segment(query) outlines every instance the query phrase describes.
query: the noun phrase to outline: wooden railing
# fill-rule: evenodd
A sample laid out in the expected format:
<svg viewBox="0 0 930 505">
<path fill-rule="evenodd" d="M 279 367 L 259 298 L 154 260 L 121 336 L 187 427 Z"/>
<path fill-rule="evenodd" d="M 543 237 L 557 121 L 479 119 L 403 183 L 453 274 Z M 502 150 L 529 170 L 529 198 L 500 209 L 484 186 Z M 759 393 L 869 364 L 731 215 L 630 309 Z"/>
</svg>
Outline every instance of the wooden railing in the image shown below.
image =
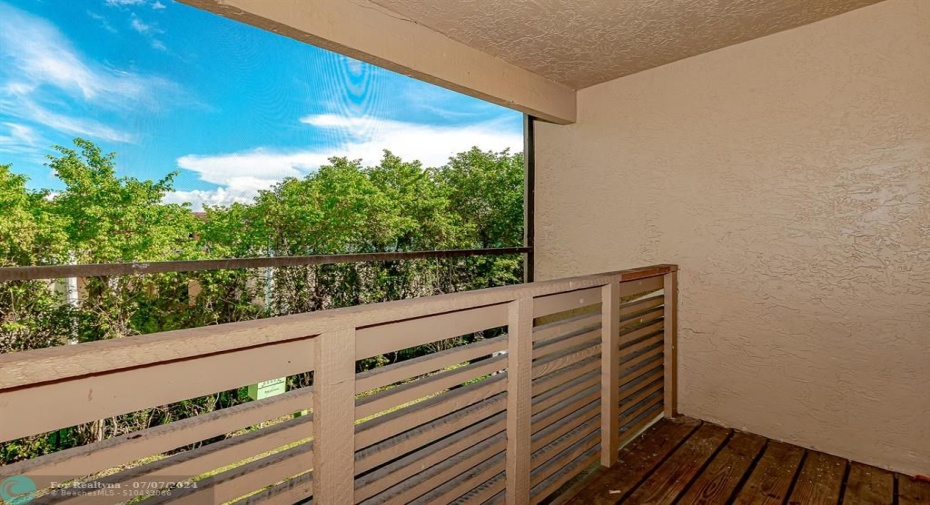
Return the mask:
<svg viewBox="0 0 930 505">
<path fill-rule="evenodd" d="M 126 500 L 126 489 L 155 491 L 171 482 L 198 480 L 144 500 L 145 504 L 173 501 L 184 503 L 292 503 L 309 499 L 327 505 L 363 503 L 540 503 L 593 465 L 614 465 L 620 448 L 659 416 L 675 414 L 675 315 L 677 267 L 661 266 L 119 339 L 0 356 L 0 443 L 290 375 L 312 372 L 312 386 L 1 467 L 0 477 L 27 476 L 39 490 L 73 478 L 92 478 L 77 494 L 57 491 L 32 502 L 117 503 Z M 502 327 L 502 334 L 356 373 L 359 360 Z M 158 459 L 145 459 L 187 446 L 191 449 Z M 110 488 L 113 495 L 89 491 Z"/>
</svg>

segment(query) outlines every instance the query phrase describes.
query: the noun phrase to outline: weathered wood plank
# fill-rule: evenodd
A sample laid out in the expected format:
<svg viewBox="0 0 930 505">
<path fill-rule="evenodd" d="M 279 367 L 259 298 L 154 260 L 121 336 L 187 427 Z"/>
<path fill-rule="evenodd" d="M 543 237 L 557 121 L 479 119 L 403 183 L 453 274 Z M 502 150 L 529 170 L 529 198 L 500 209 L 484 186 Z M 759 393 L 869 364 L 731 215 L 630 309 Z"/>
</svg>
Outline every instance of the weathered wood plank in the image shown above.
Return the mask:
<svg viewBox="0 0 930 505">
<path fill-rule="evenodd" d="M 893 504 L 894 484 L 894 475 L 890 472 L 855 462 L 851 464 L 843 499 L 843 505 L 889 505 Z"/>
<path fill-rule="evenodd" d="M 714 505 L 727 503 L 736 490 L 738 485 L 756 457 L 760 455 L 766 443 L 765 438 L 757 435 L 741 432 L 735 432 L 724 448 L 720 451 L 678 502 L 683 505 Z"/>
<path fill-rule="evenodd" d="M 836 505 L 839 501 L 844 476 L 846 471 L 847 461 L 841 458 L 809 450 L 788 502 L 807 505 Z"/>
<path fill-rule="evenodd" d="M 620 451 L 618 463 L 611 470 L 595 480 L 592 484 L 577 495 L 570 503 L 582 505 L 613 505 L 627 493 L 699 427 L 700 421 L 684 418 L 676 421 L 661 420 L 634 441 Z"/>
<path fill-rule="evenodd" d="M 925 505 L 930 504 L 930 482 L 918 480 L 907 476 L 898 474 L 896 477 L 898 482 L 899 505 Z"/>
<path fill-rule="evenodd" d="M 681 495 L 688 484 L 697 474 L 702 467 L 724 443 L 731 432 L 724 428 L 709 424 L 704 424 L 667 460 L 658 467 L 628 498 L 629 503 L 673 503 Z"/>
<path fill-rule="evenodd" d="M 796 475 L 805 450 L 798 447 L 775 441 L 770 441 L 762 457 L 733 503 L 743 505 L 777 505 L 783 504 Z"/>
</svg>

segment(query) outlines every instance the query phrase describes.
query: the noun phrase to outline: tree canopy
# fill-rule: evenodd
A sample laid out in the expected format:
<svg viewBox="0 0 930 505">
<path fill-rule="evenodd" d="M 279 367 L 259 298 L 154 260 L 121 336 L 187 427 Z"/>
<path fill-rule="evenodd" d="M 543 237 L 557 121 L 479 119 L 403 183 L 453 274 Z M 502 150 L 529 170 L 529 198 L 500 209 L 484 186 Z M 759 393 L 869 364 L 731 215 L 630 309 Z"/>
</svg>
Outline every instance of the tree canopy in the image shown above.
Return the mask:
<svg viewBox="0 0 930 505">
<path fill-rule="evenodd" d="M 174 171 L 155 181 L 117 175 L 117 156 L 84 139 L 75 139 L 73 147 L 56 146 L 47 163 L 61 183 L 61 189 L 28 189 L 26 177 L 9 165 L 0 165 L 0 266 L 45 265 L 222 258 L 511 247 L 523 245 L 523 154 L 474 149 L 453 155 L 444 166 L 428 168 L 385 151 L 377 166 L 365 166 L 358 160 L 337 157 L 302 178 L 288 178 L 261 192 L 249 203 L 205 207 L 203 214 L 193 213 L 189 204 L 165 204 L 165 197 L 174 190 Z M 514 283 L 522 281 L 522 258 L 515 255 L 238 270 L 78 278 L 78 297 L 68 301 L 62 279 L 0 283 L 0 353 L 137 335 L 141 334 Z M 239 390 L 93 423 L 58 434 L 6 445 L 0 453 L 0 462 L 8 462 L 154 425 L 247 400 Z M 360 368 L 376 367 L 388 361 L 412 357 L 436 349 L 413 349 L 360 362 Z M 308 384 L 307 375 L 288 378 L 293 388 Z"/>
</svg>

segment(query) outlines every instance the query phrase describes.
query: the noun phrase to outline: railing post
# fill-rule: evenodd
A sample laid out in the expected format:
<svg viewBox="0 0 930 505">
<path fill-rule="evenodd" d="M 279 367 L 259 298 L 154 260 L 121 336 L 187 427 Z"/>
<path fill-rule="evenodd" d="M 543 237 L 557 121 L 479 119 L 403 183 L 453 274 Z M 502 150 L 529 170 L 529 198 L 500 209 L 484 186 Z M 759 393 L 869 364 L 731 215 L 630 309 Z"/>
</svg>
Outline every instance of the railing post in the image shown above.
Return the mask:
<svg viewBox="0 0 930 505">
<path fill-rule="evenodd" d="M 677 268 L 664 275 L 664 371 L 664 417 L 673 418 L 678 415 L 677 398 L 677 316 L 678 294 L 678 276 Z"/>
<path fill-rule="evenodd" d="M 508 364 L 506 430 L 507 438 L 506 461 L 506 504 L 511 505 L 523 505 L 530 502 L 532 384 L 533 322 L 533 298 L 522 298 L 509 303 L 508 330 Z"/>
<path fill-rule="evenodd" d="M 314 347 L 313 419 L 313 478 L 314 502 L 330 505 L 352 505 L 354 501 L 354 485 L 355 357 L 356 353 L 355 328 L 349 328 L 321 334 L 316 340 Z"/>
<path fill-rule="evenodd" d="M 604 285 L 602 289 L 601 354 L 601 466 L 610 467 L 617 462 L 618 458 L 620 438 L 619 431 L 619 395 L 620 377 L 619 352 L 620 333 L 619 329 L 620 289 L 619 279 L 614 279 L 608 284 Z"/>
</svg>

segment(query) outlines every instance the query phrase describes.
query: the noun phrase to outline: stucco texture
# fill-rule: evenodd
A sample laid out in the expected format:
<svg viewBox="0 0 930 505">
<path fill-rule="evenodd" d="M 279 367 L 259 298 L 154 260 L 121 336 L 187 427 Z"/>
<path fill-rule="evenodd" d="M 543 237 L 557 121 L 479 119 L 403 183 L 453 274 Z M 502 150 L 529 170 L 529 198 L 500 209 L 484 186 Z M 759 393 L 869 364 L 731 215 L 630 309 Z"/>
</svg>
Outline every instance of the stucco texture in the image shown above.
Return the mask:
<svg viewBox="0 0 930 505">
<path fill-rule="evenodd" d="M 588 88 L 578 93 L 578 122 L 569 126 L 537 124 L 537 269 L 543 279 L 659 263 L 680 264 L 679 360 L 681 413 L 909 474 L 930 474 L 930 1 L 889 0 L 806 26 L 739 44 Z"/>
<path fill-rule="evenodd" d="M 735 1 L 687 0 L 602 0 L 598 1 L 560 0 L 370 0 L 404 17 L 477 49 L 551 80 L 579 89 L 716 49 L 813 22 L 873 3 L 879 0 L 743 0 Z"/>
</svg>

